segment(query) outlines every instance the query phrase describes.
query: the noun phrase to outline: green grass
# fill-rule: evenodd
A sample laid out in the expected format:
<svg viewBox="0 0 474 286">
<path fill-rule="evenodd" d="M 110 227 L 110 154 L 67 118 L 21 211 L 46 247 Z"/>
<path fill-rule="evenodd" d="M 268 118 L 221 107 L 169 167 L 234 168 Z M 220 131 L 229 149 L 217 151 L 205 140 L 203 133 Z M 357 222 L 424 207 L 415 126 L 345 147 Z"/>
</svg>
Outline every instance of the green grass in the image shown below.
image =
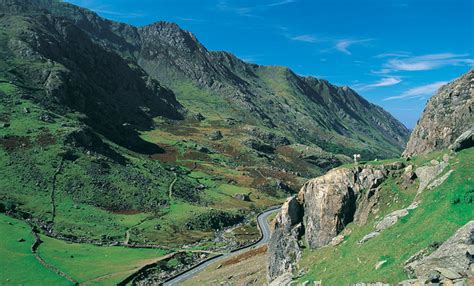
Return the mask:
<svg viewBox="0 0 474 286">
<path fill-rule="evenodd" d="M 361 245 L 357 243 L 363 236 L 373 230 L 374 217 L 364 226 L 348 225 L 353 232 L 346 238 L 346 242 L 336 247 L 326 247 L 315 250 L 305 250 L 300 266 L 309 269 L 308 273 L 299 280 L 322 280 L 325 285 L 347 285 L 358 282 L 374 282 L 379 281 L 392 284 L 407 279 L 407 275 L 403 270 L 403 264 L 410 256 L 436 242 L 443 242 L 452 235 L 455 231 L 474 217 L 474 209 L 472 205 L 472 191 L 474 187 L 474 147 L 460 152 L 450 163 L 454 171 L 448 179 L 440 186 L 430 191 L 423 193 L 420 206 L 392 227 L 385 230 L 377 237 Z M 399 206 L 392 201 L 380 202 L 385 206 L 391 202 L 389 209 L 397 209 L 402 205 L 406 206 L 414 191 L 403 194 L 393 181 L 383 185 L 383 191 L 398 194 L 399 198 Z M 378 270 L 374 270 L 376 263 L 382 260 L 389 261 Z M 469 193 L 471 197 L 469 202 Z"/>
<path fill-rule="evenodd" d="M 3 214 L 0 214 L 0 232 L 2 237 L 0 241 L 0 285 L 70 285 L 69 281 L 41 265 L 32 254 L 30 249 L 34 239 L 29 226 L 22 221 L 14 219 Z M 24 242 L 19 242 L 18 239 L 24 239 Z"/>
<path fill-rule="evenodd" d="M 15 85 L 9 83 L 1 82 L 0 83 L 0 92 L 2 92 L 6 94 L 10 94 L 15 92 L 17 90 Z"/>
<path fill-rule="evenodd" d="M 88 244 L 82 244 L 70 243 L 42 236 L 43 243 L 40 247 L 39 253 L 47 262 L 55 266 L 71 276 L 81 283 L 86 282 L 92 282 L 104 285 L 109 285 L 116 284 L 139 268 L 166 254 L 167 251 L 159 249 L 136 249 L 121 247 L 101 247 Z"/>
<path fill-rule="evenodd" d="M 190 82 L 186 81 L 175 81 L 171 87 L 175 93 L 179 102 L 192 111 L 201 113 L 205 116 L 207 120 L 221 120 L 227 117 L 233 117 L 232 115 L 236 113 L 232 109 L 230 104 L 226 100 L 219 96 L 208 91 L 199 88 Z"/>
</svg>

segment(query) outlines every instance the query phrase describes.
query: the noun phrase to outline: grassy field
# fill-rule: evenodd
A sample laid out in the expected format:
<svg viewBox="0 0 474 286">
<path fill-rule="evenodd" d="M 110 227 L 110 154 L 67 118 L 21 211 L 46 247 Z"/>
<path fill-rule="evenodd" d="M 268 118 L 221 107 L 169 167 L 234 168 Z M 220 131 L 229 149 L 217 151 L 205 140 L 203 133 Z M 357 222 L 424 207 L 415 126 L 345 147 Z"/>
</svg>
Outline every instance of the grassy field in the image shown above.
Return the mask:
<svg viewBox="0 0 474 286">
<path fill-rule="evenodd" d="M 0 285 L 70 285 L 69 281 L 50 270 L 45 268 L 36 260 L 31 251 L 31 246 L 34 240 L 30 227 L 22 221 L 14 219 L 3 214 L 0 214 L 0 232 L 2 236 L 0 243 Z"/>
<path fill-rule="evenodd" d="M 90 283 L 104 285 L 110 285 L 118 283 L 133 272 L 145 265 L 151 263 L 167 253 L 167 251 L 159 249 L 137 249 L 121 247 L 102 247 L 86 244 L 81 244 L 69 243 L 43 236 L 41 238 L 44 242 L 40 247 L 39 254 L 50 264 L 60 269 L 71 276 L 79 282 L 85 284 Z"/>
<path fill-rule="evenodd" d="M 474 179 L 474 148 L 470 148 L 455 155 L 450 161 L 450 166 L 454 171 L 442 185 L 430 191 L 426 191 L 422 194 L 420 206 L 392 227 L 385 230 L 377 237 L 363 244 L 358 244 L 359 240 L 365 235 L 372 231 L 375 218 L 371 219 L 365 226 L 347 225 L 352 232 L 346 237 L 345 242 L 336 247 L 329 246 L 315 250 L 306 249 L 300 267 L 309 270 L 299 281 L 310 281 L 322 280 L 325 285 L 347 285 L 358 282 L 374 282 L 379 281 L 392 284 L 409 278 L 403 270 L 403 263 L 411 256 L 420 250 L 433 244 L 443 242 L 453 234 L 456 230 L 474 217 L 473 199 Z M 389 179 L 383 187 L 385 201 L 380 203 L 384 206 L 385 213 L 409 204 L 415 193 L 415 188 L 404 190 L 394 181 Z M 416 158 L 412 161 L 418 164 L 427 162 L 427 158 Z M 375 271 L 375 265 L 382 260 L 388 261 L 379 269 Z M 440 159 L 442 152 L 430 155 L 428 159 Z M 394 196 L 398 197 L 398 203 L 393 200 Z"/>
<path fill-rule="evenodd" d="M 137 249 L 121 247 L 101 247 L 88 244 L 79 244 L 62 241 L 41 235 L 42 242 L 37 253 L 49 264 L 67 274 L 82 284 L 107 285 L 116 284 L 139 268 L 156 260 L 170 252 L 160 249 Z M 0 267 L 0 285 L 71 285 L 69 281 L 40 264 L 33 255 L 31 251 L 31 246 L 34 240 L 30 227 L 24 222 L 1 214 L 0 219 L 0 231 L 3 235 L 0 245 L 0 259 L 2 267 Z"/>
</svg>

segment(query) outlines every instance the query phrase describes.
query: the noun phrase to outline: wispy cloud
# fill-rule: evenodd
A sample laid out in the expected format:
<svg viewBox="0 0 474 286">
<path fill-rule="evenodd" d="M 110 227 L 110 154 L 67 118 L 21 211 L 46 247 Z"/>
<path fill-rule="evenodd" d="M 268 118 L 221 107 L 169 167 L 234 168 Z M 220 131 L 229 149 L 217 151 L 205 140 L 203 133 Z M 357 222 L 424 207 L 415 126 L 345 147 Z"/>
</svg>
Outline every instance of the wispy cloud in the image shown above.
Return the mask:
<svg viewBox="0 0 474 286">
<path fill-rule="evenodd" d="M 356 83 L 352 85 L 353 88 L 359 91 L 363 91 L 372 89 L 374 88 L 383 87 L 396 85 L 402 82 L 402 80 L 398 77 L 391 77 L 387 76 L 382 78 L 376 82 L 368 84 L 365 84 L 356 82 Z"/>
<path fill-rule="evenodd" d="M 373 74 L 378 75 L 386 75 L 392 72 L 392 70 L 387 68 L 382 68 L 384 69 L 377 70 L 373 70 L 369 71 Z"/>
<path fill-rule="evenodd" d="M 296 0 L 285 0 L 283 1 L 275 2 L 264 5 L 262 6 L 270 7 L 274 7 L 288 4 L 296 2 Z"/>
<path fill-rule="evenodd" d="M 177 17 L 175 18 L 182 21 L 191 22 L 205 22 L 205 20 L 201 19 L 193 18 L 181 17 Z"/>
<path fill-rule="evenodd" d="M 251 63 L 256 63 L 261 60 L 263 55 L 257 54 L 253 55 L 242 55 L 237 57 L 243 61 Z"/>
<path fill-rule="evenodd" d="M 134 12 L 126 13 L 116 11 L 100 9 L 101 8 L 97 9 L 92 8 L 91 10 L 95 12 L 100 14 L 104 14 L 118 17 L 125 18 L 137 18 L 145 16 L 143 15 L 145 14 L 137 13 L 132 13 Z"/>
<path fill-rule="evenodd" d="M 394 77 L 387 77 L 389 78 L 384 78 L 380 80 L 376 83 L 368 85 L 368 87 L 377 87 L 390 86 L 395 85 L 401 82 L 402 81 L 400 78 Z"/>
<path fill-rule="evenodd" d="M 258 17 L 254 13 L 259 11 L 263 11 L 272 8 L 289 4 L 296 2 L 298 0 L 286 0 L 270 2 L 265 4 L 249 6 L 240 6 L 232 5 L 226 0 L 220 0 L 217 5 L 217 9 L 223 11 L 227 11 L 235 13 L 241 16 L 252 17 Z"/>
<path fill-rule="evenodd" d="M 376 55 L 375 58 L 384 58 L 405 57 L 409 57 L 410 55 L 410 53 L 406 52 L 393 52 L 389 53 L 384 53 Z"/>
<path fill-rule="evenodd" d="M 429 96 L 436 92 L 440 87 L 447 83 L 447 81 L 440 81 L 429 84 L 412 88 L 402 93 L 401 95 L 389 97 L 383 99 L 384 101 L 400 99 L 424 98 L 425 96 Z"/>
<path fill-rule="evenodd" d="M 349 55 L 353 54 L 349 51 L 349 47 L 352 45 L 370 41 L 373 39 L 340 39 L 342 40 L 338 40 L 335 46 L 335 48 L 339 51 L 348 55 Z"/>
<path fill-rule="evenodd" d="M 313 43 L 317 42 L 318 41 L 318 37 L 317 39 L 314 35 L 305 34 L 307 35 L 301 35 L 290 37 L 289 37 L 291 40 L 298 41 Z"/>
<path fill-rule="evenodd" d="M 396 71 L 416 71 L 431 70 L 450 65 L 474 65 L 474 59 L 468 58 L 469 54 L 438 53 L 440 54 L 431 54 L 419 56 L 401 58 L 399 57 L 391 59 L 384 65 L 384 68 Z"/>
</svg>

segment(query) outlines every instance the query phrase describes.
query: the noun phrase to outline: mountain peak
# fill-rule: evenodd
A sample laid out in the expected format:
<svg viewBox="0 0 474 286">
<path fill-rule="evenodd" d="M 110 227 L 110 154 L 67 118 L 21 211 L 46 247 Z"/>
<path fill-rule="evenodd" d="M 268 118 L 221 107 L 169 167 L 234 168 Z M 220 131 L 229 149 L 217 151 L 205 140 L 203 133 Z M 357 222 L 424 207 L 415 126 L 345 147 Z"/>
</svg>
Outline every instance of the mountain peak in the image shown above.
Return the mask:
<svg viewBox="0 0 474 286">
<path fill-rule="evenodd" d="M 206 49 L 200 44 L 195 35 L 190 32 L 185 30 L 180 27 L 175 23 L 164 21 L 160 21 L 138 28 L 142 33 L 142 40 L 147 41 L 159 40 L 159 41 L 178 48 L 182 48 L 187 49 L 192 51 L 196 49 L 202 50 Z"/>
</svg>

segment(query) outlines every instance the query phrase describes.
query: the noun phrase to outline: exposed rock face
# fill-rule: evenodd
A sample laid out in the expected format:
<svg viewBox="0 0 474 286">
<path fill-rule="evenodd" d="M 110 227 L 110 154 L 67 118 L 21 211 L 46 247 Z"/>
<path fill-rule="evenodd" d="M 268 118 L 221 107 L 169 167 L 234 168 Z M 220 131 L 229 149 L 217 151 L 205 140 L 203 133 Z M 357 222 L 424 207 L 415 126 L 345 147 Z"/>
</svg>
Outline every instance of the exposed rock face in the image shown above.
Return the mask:
<svg viewBox="0 0 474 286">
<path fill-rule="evenodd" d="M 456 232 L 454 235 L 445 242 L 435 251 L 430 255 L 410 263 L 406 265 L 407 271 L 417 277 L 418 281 L 422 283 L 439 282 L 448 280 L 453 283 L 464 280 L 474 275 L 474 221 L 470 221 Z M 445 285 L 454 285 L 452 284 L 442 284 Z"/>
<path fill-rule="evenodd" d="M 403 155 L 408 156 L 419 154 L 424 154 L 432 151 L 446 148 L 453 144 L 458 137 L 474 126 L 474 69 L 473 69 L 458 79 L 440 88 L 437 94 L 429 100 L 421 118 L 418 122 L 410 137 L 409 141 Z"/>
<path fill-rule="evenodd" d="M 359 242 L 359 244 L 364 243 L 373 238 L 377 237 L 381 232 L 390 227 L 396 224 L 399 219 L 408 215 L 410 211 L 417 208 L 418 206 L 418 202 L 414 201 L 412 204 L 405 208 L 398 210 L 396 210 L 388 214 L 379 221 L 375 223 L 374 228 L 375 230 L 364 236 Z"/>
<path fill-rule="evenodd" d="M 449 148 L 454 151 L 456 152 L 467 148 L 474 147 L 474 128 L 473 128 L 469 130 L 460 135 L 455 141 Z"/>
<path fill-rule="evenodd" d="M 283 205 L 275 220 L 275 228 L 270 240 L 268 248 L 268 281 L 270 282 L 287 273 L 291 273 L 295 264 L 301 258 L 301 251 L 298 242 L 304 230 L 302 225 L 303 211 L 303 207 L 296 197 L 291 197 Z"/>
<path fill-rule="evenodd" d="M 420 193 L 428 187 L 433 180 L 441 174 L 448 164 L 445 162 L 440 162 L 442 163 L 437 163 L 431 166 L 425 166 L 417 168 L 415 172 L 417 177 L 418 177 L 420 182 L 418 190 L 418 193 Z"/>
<path fill-rule="evenodd" d="M 344 235 L 338 235 L 344 229 L 345 225 L 353 221 L 360 224 L 366 224 L 368 216 L 377 204 L 378 198 L 378 186 L 388 177 L 391 172 L 403 172 L 404 165 L 399 162 L 390 164 L 359 167 L 335 169 L 322 176 L 309 181 L 304 185 L 297 196 L 286 201 L 276 219 L 275 230 L 272 235 L 269 245 L 268 274 L 269 283 L 284 274 L 292 271 L 295 263 L 299 260 L 301 253 L 298 241 L 302 238 L 303 233 L 308 245 L 313 248 L 321 247 L 330 243 L 337 244 L 342 242 Z"/>
<path fill-rule="evenodd" d="M 325 175 L 311 180 L 304 185 L 299 194 L 300 200 L 304 201 L 304 208 L 305 212 L 304 217 L 305 237 L 310 247 L 317 248 L 327 244 L 349 223 L 353 221 L 360 224 L 364 224 L 367 220 L 368 215 L 376 204 L 378 199 L 378 187 L 387 177 L 389 172 L 402 169 L 404 166 L 400 163 L 392 163 L 394 164 L 375 166 L 365 166 L 363 169 L 359 167 L 351 169 L 336 169 L 329 172 Z"/>
</svg>

